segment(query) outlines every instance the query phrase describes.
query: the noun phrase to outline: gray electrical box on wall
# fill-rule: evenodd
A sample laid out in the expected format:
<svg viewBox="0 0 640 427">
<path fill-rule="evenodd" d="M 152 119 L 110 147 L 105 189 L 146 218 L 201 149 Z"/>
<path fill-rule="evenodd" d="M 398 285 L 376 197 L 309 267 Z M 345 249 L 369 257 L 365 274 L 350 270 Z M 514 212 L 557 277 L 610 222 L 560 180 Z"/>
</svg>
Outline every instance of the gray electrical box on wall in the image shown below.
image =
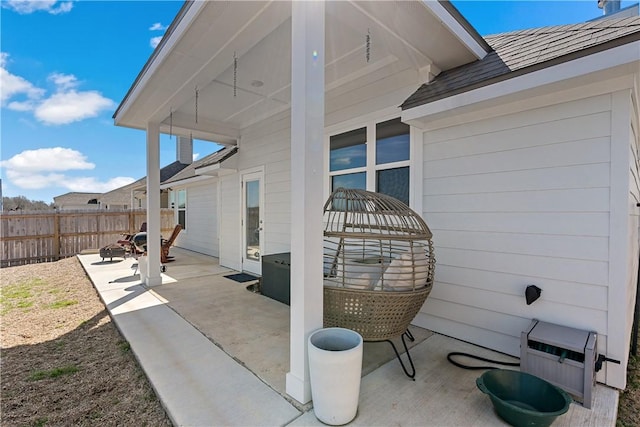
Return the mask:
<svg viewBox="0 0 640 427">
<path fill-rule="evenodd" d="M 597 355 L 597 337 L 596 333 L 544 322 L 534 319 L 526 331 L 521 333 L 521 371 L 537 376 L 565 390 L 576 400 L 582 403 L 585 408 L 591 408 L 595 383 L 595 366 Z"/>
</svg>

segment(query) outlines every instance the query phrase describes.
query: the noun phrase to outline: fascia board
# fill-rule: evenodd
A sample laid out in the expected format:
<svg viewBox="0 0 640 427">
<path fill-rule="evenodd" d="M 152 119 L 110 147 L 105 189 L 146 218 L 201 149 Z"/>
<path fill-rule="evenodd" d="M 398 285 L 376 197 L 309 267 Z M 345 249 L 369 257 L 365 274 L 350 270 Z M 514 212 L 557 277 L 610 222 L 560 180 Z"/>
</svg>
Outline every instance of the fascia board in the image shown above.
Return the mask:
<svg viewBox="0 0 640 427">
<path fill-rule="evenodd" d="M 640 67 L 640 40 L 628 44 L 563 63 L 550 67 L 466 92 L 408 109 L 402 112 L 401 117 L 403 122 L 419 127 L 423 127 L 421 120 L 430 116 L 512 94 L 550 84 L 631 63 L 638 62 Z"/>
</svg>

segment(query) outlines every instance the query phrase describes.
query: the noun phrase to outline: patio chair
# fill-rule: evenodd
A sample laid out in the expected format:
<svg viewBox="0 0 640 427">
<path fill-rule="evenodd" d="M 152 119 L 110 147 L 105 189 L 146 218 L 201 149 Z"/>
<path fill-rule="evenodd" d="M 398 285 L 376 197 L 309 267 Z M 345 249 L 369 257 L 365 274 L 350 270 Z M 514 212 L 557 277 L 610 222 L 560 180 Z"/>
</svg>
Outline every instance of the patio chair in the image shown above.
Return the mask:
<svg viewBox="0 0 640 427">
<path fill-rule="evenodd" d="M 421 308 L 432 289 L 434 278 L 435 262 L 431 232 L 423 219 L 402 202 L 386 195 L 360 190 L 339 188 L 333 192 L 324 207 L 324 327 L 341 327 L 354 330 L 360 334 L 364 341 L 375 342 L 386 341 L 390 343 L 406 375 L 413 379 L 415 375 L 415 369 L 405 338 L 414 341 L 408 327 Z M 406 367 L 391 338 L 401 337 L 411 370 Z"/>
<path fill-rule="evenodd" d="M 182 226 L 178 223 L 174 228 L 174 229 L 169 239 L 161 239 L 161 263 L 169 262 L 174 260 L 169 255 L 169 251 L 175 240 L 182 229 Z"/>
</svg>

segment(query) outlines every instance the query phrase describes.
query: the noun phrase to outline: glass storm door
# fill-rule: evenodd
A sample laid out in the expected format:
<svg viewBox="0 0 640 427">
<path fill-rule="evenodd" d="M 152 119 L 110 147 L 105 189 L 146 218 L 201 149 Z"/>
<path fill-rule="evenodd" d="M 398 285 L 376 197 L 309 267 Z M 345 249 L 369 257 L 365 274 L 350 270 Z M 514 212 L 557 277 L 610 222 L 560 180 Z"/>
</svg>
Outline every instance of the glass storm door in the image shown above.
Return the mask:
<svg viewBox="0 0 640 427">
<path fill-rule="evenodd" d="M 255 274 L 261 274 L 261 261 L 263 233 L 263 210 L 262 206 L 263 200 L 262 187 L 263 173 L 261 172 L 243 175 L 242 185 L 243 199 L 243 216 L 242 221 L 243 243 L 243 270 Z"/>
</svg>

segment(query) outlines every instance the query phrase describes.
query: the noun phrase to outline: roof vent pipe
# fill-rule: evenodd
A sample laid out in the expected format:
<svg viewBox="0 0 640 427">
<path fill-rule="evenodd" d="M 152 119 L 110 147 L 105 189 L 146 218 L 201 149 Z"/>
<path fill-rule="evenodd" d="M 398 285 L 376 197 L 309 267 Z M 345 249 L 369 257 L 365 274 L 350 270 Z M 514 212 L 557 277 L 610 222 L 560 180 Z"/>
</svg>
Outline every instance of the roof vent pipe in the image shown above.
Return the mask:
<svg viewBox="0 0 640 427">
<path fill-rule="evenodd" d="M 603 15 L 609 15 L 618 12 L 620 9 L 620 5 L 621 1 L 619 0 L 598 0 L 598 7 L 602 9 L 603 9 Z"/>
</svg>

